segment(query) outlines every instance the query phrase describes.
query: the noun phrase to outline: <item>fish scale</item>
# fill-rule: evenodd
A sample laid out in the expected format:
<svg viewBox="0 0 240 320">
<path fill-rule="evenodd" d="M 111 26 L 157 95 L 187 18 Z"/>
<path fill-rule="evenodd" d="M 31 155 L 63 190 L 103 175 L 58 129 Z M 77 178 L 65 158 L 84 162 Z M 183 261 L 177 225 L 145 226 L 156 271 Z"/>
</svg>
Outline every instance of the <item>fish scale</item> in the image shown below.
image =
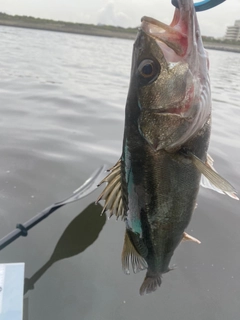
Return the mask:
<svg viewBox="0 0 240 320">
<path fill-rule="evenodd" d="M 171 25 L 167 25 L 152 18 L 144 17 L 133 48 L 131 77 L 125 112 L 125 121 L 122 154 L 119 161 L 103 181 L 108 183 L 99 198 L 105 200 L 104 211 L 109 210 L 110 216 L 117 212 L 117 217 L 121 214 L 126 226 L 122 256 L 122 264 L 124 272 L 130 274 L 130 263 L 134 273 L 147 269 L 145 278 L 140 288 L 141 295 L 155 291 L 162 284 L 162 275 L 170 270 L 169 264 L 176 248 L 182 240 L 188 240 L 200 243 L 197 239 L 189 235 L 185 231 L 191 219 L 196 203 L 200 182 L 220 193 L 224 193 L 235 199 L 239 199 L 234 188 L 214 170 L 212 158 L 207 154 L 211 128 L 211 94 L 208 70 L 208 57 L 203 47 L 196 15 L 192 0 L 179 0 Z M 121 182 L 121 187 L 114 184 L 115 180 Z"/>
<path fill-rule="evenodd" d="M 133 53 L 131 79 L 125 114 L 125 123 L 122 158 L 122 167 L 125 174 L 121 175 L 122 192 L 124 201 L 126 227 L 136 250 L 139 254 L 139 242 L 148 254 L 144 257 L 148 266 L 147 274 L 140 290 L 141 294 L 155 291 L 161 283 L 162 274 L 168 272 L 170 260 L 176 248 L 183 238 L 195 207 L 201 174 L 194 165 L 181 151 L 182 147 L 187 148 L 205 162 L 210 133 L 210 122 L 208 122 L 211 110 L 211 98 L 204 100 L 206 104 L 202 111 L 198 105 L 201 95 L 201 89 L 210 84 L 202 79 L 208 78 L 207 55 L 203 60 L 205 66 L 201 65 L 204 75 L 199 78 L 201 60 L 198 56 L 199 52 L 192 46 L 192 53 L 189 41 L 197 39 L 201 54 L 204 50 L 200 39 L 193 32 L 196 18 L 192 1 L 179 1 L 179 9 L 176 9 L 173 21 L 178 25 L 175 31 L 174 26 L 167 26 L 151 18 L 144 17 L 134 46 Z M 195 116 L 202 120 L 200 124 L 193 125 Z M 144 74 L 144 69 L 153 71 L 149 73 Z M 186 28 L 186 19 L 190 19 Z M 196 66 L 190 65 L 193 60 Z M 170 47 L 166 53 L 166 45 Z"/>
</svg>

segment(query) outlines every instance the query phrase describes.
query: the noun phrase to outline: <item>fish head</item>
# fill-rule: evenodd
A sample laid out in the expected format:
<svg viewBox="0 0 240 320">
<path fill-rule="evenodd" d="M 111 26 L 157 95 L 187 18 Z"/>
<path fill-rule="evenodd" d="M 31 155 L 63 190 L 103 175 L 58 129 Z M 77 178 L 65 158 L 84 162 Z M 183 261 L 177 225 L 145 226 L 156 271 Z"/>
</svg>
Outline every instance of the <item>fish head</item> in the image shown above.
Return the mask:
<svg viewBox="0 0 240 320">
<path fill-rule="evenodd" d="M 163 149 L 170 152 L 180 149 L 183 144 L 191 139 L 204 125 L 209 118 L 211 111 L 211 102 L 210 83 L 208 71 L 208 57 L 203 46 L 201 36 L 194 5 L 192 0 L 177 0 L 178 6 L 175 10 L 174 16 L 170 26 L 151 18 L 144 16 L 134 45 L 132 69 L 131 74 L 131 83 L 133 82 L 135 86 L 129 88 L 136 90 L 138 112 L 138 129 L 143 137 L 151 146 L 156 151 Z"/>
</svg>

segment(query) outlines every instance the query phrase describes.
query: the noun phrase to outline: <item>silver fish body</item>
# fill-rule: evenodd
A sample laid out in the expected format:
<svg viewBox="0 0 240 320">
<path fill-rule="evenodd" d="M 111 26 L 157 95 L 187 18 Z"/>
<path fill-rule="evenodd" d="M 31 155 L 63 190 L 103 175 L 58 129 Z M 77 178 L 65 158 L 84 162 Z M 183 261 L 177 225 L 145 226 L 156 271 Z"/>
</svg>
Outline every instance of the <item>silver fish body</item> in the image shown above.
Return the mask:
<svg viewBox="0 0 240 320">
<path fill-rule="evenodd" d="M 189 223 L 196 204 L 196 200 L 200 183 L 201 175 L 205 175 L 216 189 L 238 200 L 234 188 L 224 179 L 217 174 L 212 166 L 212 159 L 207 153 L 211 128 L 211 95 L 208 68 L 209 64 L 207 54 L 203 47 L 197 18 L 192 0 L 178 0 L 178 8 L 176 8 L 172 23 L 168 26 L 152 18 L 144 17 L 135 42 L 133 50 L 131 77 L 125 112 L 125 122 L 122 155 L 119 161 L 110 171 L 109 175 L 102 181 L 109 183 L 98 199 L 106 201 L 103 211 L 109 210 L 111 215 L 121 216 L 126 223 L 126 231 L 122 256 L 123 270 L 129 274 L 129 265 L 131 261 L 134 273 L 147 268 L 146 276 L 140 290 L 140 294 L 154 292 L 161 283 L 162 275 L 170 270 L 169 264 L 175 249 L 182 240 L 191 240 L 199 243 L 198 240 L 186 234 L 185 230 Z"/>
<path fill-rule="evenodd" d="M 134 45 L 130 88 L 126 105 L 124 139 L 121 163 L 121 180 L 125 220 L 127 229 L 134 247 L 141 254 L 138 243 L 145 248 L 144 258 L 148 266 L 147 274 L 139 293 L 155 291 L 161 283 L 161 275 L 169 271 L 169 264 L 174 251 L 183 238 L 184 232 L 190 221 L 196 202 L 201 174 L 183 150 L 189 150 L 204 162 L 206 161 L 211 125 L 210 116 L 211 110 L 210 83 L 208 73 L 208 59 L 202 44 L 192 1 L 181 0 L 171 27 L 149 18 L 143 18 L 141 27 Z"/>
</svg>

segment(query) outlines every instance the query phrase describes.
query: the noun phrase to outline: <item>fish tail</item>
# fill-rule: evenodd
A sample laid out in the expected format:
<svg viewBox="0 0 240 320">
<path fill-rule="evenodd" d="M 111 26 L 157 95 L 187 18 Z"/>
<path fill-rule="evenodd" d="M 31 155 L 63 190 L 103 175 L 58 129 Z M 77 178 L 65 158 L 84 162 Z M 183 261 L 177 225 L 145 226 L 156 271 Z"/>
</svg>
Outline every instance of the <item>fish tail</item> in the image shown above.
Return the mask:
<svg viewBox="0 0 240 320">
<path fill-rule="evenodd" d="M 160 287 L 162 281 L 161 280 L 161 274 L 157 273 L 154 273 L 150 271 L 147 271 L 147 273 L 143 282 L 140 288 L 140 292 L 139 290 L 140 295 L 144 295 L 144 293 L 146 293 L 148 294 L 157 290 L 157 287 Z"/>
</svg>

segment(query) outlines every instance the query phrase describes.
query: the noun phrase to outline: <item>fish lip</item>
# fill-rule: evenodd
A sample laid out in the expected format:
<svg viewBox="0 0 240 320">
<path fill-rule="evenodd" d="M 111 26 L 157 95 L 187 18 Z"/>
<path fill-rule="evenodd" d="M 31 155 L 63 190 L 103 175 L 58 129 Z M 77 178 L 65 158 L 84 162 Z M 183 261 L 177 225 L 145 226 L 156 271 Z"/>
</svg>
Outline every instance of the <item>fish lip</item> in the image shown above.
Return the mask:
<svg viewBox="0 0 240 320">
<path fill-rule="evenodd" d="M 159 109 L 151 109 L 151 111 L 155 114 L 173 115 L 175 115 L 181 117 L 181 112 L 175 112 L 178 110 L 180 111 L 180 108 L 169 108 L 167 109 L 163 109 L 165 110 Z"/>
<path fill-rule="evenodd" d="M 151 37 L 157 41 L 161 49 L 163 45 L 165 45 L 174 51 L 177 56 L 182 57 L 186 56 L 188 52 L 192 47 L 194 45 L 196 36 L 194 33 L 196 16 L 193 1 L 191 0 L 178 0 L 178 7 L 180 8 L 175 8 L 174 16 L 173 17 L 172 22 L 168 25 L 156 19 L 146 16 L 142 17 L 141 22 L 141 30 Z"/>
<path fill-rule="evenodd" d="M 159 115 L 163 115 L 167 116 L 166 115 L 170 116 L 174 115 L 175 116 L 182 117 L 182 119 L 185 115 L 185 111 L 184 113 L 185 106 L 181 106 L 183 107 L 176 107 L 160 109 L 154 108 L 156 109 L 151 109 L 151 112 L 154 114 Z"/>
<path fill-rule="evenodd" d="M 179 11 L 179 9 L 175 9 L 175 14 L 172 23 L 169 25 L 166 24 L 154 18 L 146 16 L 143 16 L 141 19 L 142 27 L 143 29 L 147 27 L 146 26 L 147 23 L 155 26 L 160 28 L 159 29 L 160 33 L 161 33 L 161 29 L 165 30 L 166 31 L 175 32 L 177 31 L 174 27 L 178 24 L 180 17 L 180 16 L 176 11 Z M 187 34 L 184 34 L 182 31 L 181 34 L 187 36 Z M 164 32 L 163 30 L 162 32 Z"/>
</svg>

